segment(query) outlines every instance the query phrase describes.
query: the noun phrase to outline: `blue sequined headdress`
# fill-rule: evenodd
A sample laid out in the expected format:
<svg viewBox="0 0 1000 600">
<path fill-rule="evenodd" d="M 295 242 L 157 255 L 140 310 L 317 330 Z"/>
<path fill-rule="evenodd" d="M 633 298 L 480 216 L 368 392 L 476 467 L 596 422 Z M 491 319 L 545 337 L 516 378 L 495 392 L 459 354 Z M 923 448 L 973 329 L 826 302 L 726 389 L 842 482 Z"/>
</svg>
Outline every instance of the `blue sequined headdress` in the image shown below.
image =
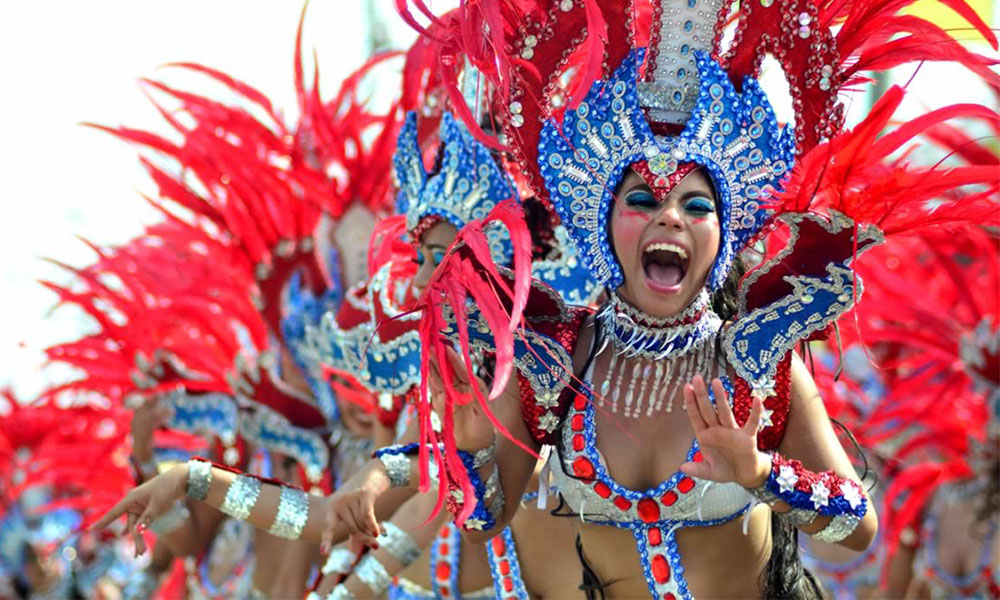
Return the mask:
<svg viewBox="0 0 1000 600">
<path fill-rule="evenodd" d="M 555 208 L 581 251 L 581 255 L 597 280 L 614 290 L 625 282 L 608 237 L 608 223 L 613 193 L 629 166 L 645 159 L 652 174 L 666 176 L 676 171 L 679 163 L 692 162 L 702 166 L 713 181 L 720 207 L 721 240 L 719 252 L 705 285 L 712 291 L 721 287 L 736 254 L 760 229 L 768 216 L 761 206 L 769 187 L 775 187 L 792 166 L 796 142 L 790 127 L 780 128 L 765 95 L 755 79 L 745 78 L 739 94 L 722 68 L 705 53 L 694 52 L 700 77 L 698 99 L 682 133 L 676 136 L 656 136 L 643 113 L 636 87 L 638 67 L 644 58 L 644 49 L 633 50 L 609 78 L 595 83 L 576 110 L 567 111 L 562 127 L 552 119 L 544 124 L 539 145 L 540 169 Z"/>
<path fill-rule="evenodd" d="M 517 194 L 509 179 L 487 148 L 475 140 L 467 130 L 448 113 L 443 114 L 439 132 L 441 143 L 440 169 L 431 175 L 425 170 L 417 135 L 417 114 L 410 112 L 398 138 L 397 150 L 394 159 L 394 175 L 399 191 L 396 208 L 407 217 L 407 228 L 412 231 L 425 218 L 432 215 L 441 217 L 460 229 L 471 221 L 485 218 L 500 201 L 517 198 Z M 507 264 L 512 256 L 512 247 L 504 229 L 495 228 L 487 232 L 491 253 L 498 264 Z"/>
<path fill-rule="evenodd" d="M 397 200 L 397 209 L 407 217 L 407 229 L 412 233 L 427 216 L 439 216 L 460 229 L 471 221 L 482 219 L 501 201 L 517 197 L 517 192 L 509 177 L 494 159 L 489 149 L 480 143 L 449 113 L 443 113 L 440 128 L 441 147 L 440 168 L 434 175 L 425 171 L 417 136 L 417 115 L 410 112 L 399 137 L 394 162 L 394 174 L 400 191 Z M 558 226 L 554 233 L 558 241 L 559 255 L 557 259 L 533 262 L 533 274 L 555 289 L 570 304 L 590 304 L 601 290 L 579 259 L 574 241 Z M 509 265 L 513 252 L 507 230 L 497 226 L 486 230 L 492 257 L 497 264 Z"/>
</svg>

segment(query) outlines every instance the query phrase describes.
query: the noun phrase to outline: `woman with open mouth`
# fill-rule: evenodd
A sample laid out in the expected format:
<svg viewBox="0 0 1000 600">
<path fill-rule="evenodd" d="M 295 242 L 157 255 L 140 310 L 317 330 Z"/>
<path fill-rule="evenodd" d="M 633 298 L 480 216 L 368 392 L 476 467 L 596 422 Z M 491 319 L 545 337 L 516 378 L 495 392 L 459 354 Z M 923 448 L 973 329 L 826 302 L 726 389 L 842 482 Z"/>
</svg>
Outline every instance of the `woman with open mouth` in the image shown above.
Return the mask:
<svg viewBox="0 0 1000 600">
<path fill-rule="evenodd" d="M 574 517 L 583 591 L 592 596 L 674 598 L 820 597 L 821 591 L 798 561 L 795 529 L 827 542 L 862 551 L 875 539 L 878 521 L 860 480 L 835 435 L 809 371 L 793 350 L 799 342 L 821 338 L 861 295 L 852 262 L 885 233 L 906 231 L 931 221 L 923 206 L 940 192 L 912 182 L 933 180 L 939 167 L 920 168 L 886 158 L 921 130 L 962 110 L 945 111 L 879 139 L 904 92 L 893 87 L 860 126 L 845 132 L 837 94 L 876 55 L 888 62 L 921 59 L 921 50 L 885 55 L 867 53 L 883 40 L 857 30 L 876 21 L 905 30 L 907 17 L 894 22 L 899 6 L 883 6 L 845 24 L 849 2 L 820 7 L 779 0 L 741 3 L 732 47 L 719 47 L 731 6 L 722 0 L 655 1 L 652 30 L 642 31 L 627 1 L 556 0 L 537 3 L 473 3 L 479 10 L 458 11 L 460 37 L 437 36 L 446 65 L 463 65 L 462 44 L 489 81 L 506 140 L 530 190 L 555 208 L 591 275 L 606 289 L 607 301 L 597 310 L 569 306 L 525 268 L 527 231 L 502 205 L 484 219 L 507 226 L 513 248 L 513 271 L 499 269 L 489 255 L 489 236 L 479 220 L 461 229 L 420 296 L 422 395 L 418 403 L 419 433 L 376 452 L 376 458 L 327 499 L 311 498 L 297 509 L 297 535 L 315 540 L 345 529 L 366 545 L 379 544 L 375 501 L 390 488 L 418 487 L 426 491 L 436 476 L 441 500 L 472 541 L 498 536 L 515 515 L 542 447 L 555 447 L 549 462 L 562 499 L 559 513 Z M 163 500 L 185 491 L 216 506 L 222 504 L 236 476 L 202 462 L 191 462 L 158 483 L 134 490 L 101 521 L 129 512 L 131 525 L 144 523 Z M 775 54 L 793 85 L 796 128 L 780 126 L 755 75 L 765 54 Z M 264 483 L 248 516 L 258 527 L 282 518 L 283 487 Z M 984 215 L 977 199 L 935 209 L 932 222 L 952 224 Z M 763 238 L 764 259 L 741 278 L 740 253 Z M 950 172 L 956 186 L 980 182 L 982 172 Z M 594 54 L 569 75 L 563 69 L 576 51 Z M 582 82 L 567 95 L 552 97 L 566 77 Z M 474 368 L 491 356 L 496 368 L 484 378 Z M 439 428 L 433 426 L 432 408 L 441 416 Z"/>
</svg>

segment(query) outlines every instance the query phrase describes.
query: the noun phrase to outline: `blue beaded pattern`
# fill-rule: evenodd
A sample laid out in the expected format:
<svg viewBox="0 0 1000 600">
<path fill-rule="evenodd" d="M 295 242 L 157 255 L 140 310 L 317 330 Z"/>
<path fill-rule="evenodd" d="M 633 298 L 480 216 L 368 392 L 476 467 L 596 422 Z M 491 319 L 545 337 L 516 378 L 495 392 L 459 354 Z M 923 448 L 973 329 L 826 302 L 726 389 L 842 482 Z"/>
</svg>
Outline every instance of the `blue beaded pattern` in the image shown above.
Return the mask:
<svg viewBox="0 0 1000 600">
<path fill-rule="evenodd" d="M 652 522 L 645 522 L 637 517 L 630 520 L 597 518 L 587 515 L 586 522 L 629 529 L 635 538 L 640 561 L 648 588 L 653 598 L 663 598 L 669 592 L 682 599 L 691 599 L 675 537 L 677 528 L 711 526 L 727 522 L 745 514 L 752 504 L 747 502 L 731 513 L 716 518 L 702 519 L 663 518 Z M 594 467 L 594 480 L 607 486 L 613 494 L 629 499 L 633 505 L 627 510 L 620 508 L 616 509 L 627 515 L 636 514 L 638 502 L 642 500 L 658 502 L 659 498 L 676 487 L 685 474 L 678 472 L 654 488 L 641 492 L 626 488 L 615 481 L 608 472 L 605 464 L 597 451 L 596 438 L 595 410 L 590 389 L 585 387 L 583 392 L 589 400 L 583 410 L 583 425 L 582 434 L 585 440 L 583 453 Z M 653 560 L 656 555 L 662 555 L 670 570 L 669 576 L 663 581 L 657 581 L 653 567 Z M 655 528 L 660 532 L 660 543 L 654 546 L 649 539 L 650 531 Z M 698 450 L 696 439 L 686 456 L 687 461 L 693 460 Z M 731 402 L 733 389 L 730 381 L 723 376 L 722 380 Z M 715 399 L 713 390 L 709 389 L 709 397 L 714 406 Z M 577 413 L 571 407 L 571 415 Z"/>
<path fill-rule="evenodd" d="M 589 400 L 584 410 L 584 424 L 585 454 L 594 466 L 596 479 L 602 481 L 615 493 L 635 502 L 644 498 L 658 498 L 675 487 L 679 480 L 686 476 L 680 470 L 656 487 L 642 492 L 626 488 L 613 479 L 607 471 L 605 463 L 598 453 L 595 416 L 595 409 L 593 399 L 593 392 L 588 385 L 584 391 Z M 691 447 L 685 457 L 685 461 L 689 462 L 693 460 L 699 449 L 697 439 L 693 439 Z M 728 377 L 722 375 L 720 379 L 732 404 L 733 387 Z M 715 404 L 715 397 L 714 390 L 709 386 L 708 395 L 713 407 Z"/>
<path fill-rule="evenodd" d="M 324 314 L 317 327 L 307 329 L 305 342 L 310 351 L 316 355 L 319 362 L 344 372 L 354 374 L 359 382 L 372 392 L 402 395 L 420 383 L 420 347 L 419 332 L 416 327 L 390 340 L 383 340 L 377 332 L 374 314 L 371 308 L 377 301 L 386 317 L 406 321 L 420 320 L 420 313 L 402 314 L 397 307 L 404 305 L 404 298 L 390 298 L 389 278 L 393 263 L 388 263 L 373 275 L 367 285 L 367 294 L 362 301 L 365 305 L 358 307 L 372 317 L 350 329 L 344 329 L 337 322 L 335 312 L 329 311 Z M 344 301 L 358 303 L 359 299 L 349 293 Z"/>
<path fill-rule="evenodd" d="M 746 76 L 738 94 L 724 69 L 703 52 L 694 52 L 700 77 L 698 101 L 682 134 L 674 137 L 654 136 L 643 114 L 636 89 L 637 71 L 646 51 L 637 48 L 625 58 L 609 79 L 597 81 L 577 109 L 566 113 L 562 127 L 552 119 L 544 123 L 539 144 L 540 168 L 554 206 L 580 248 L 581 255 L 598 282 L 615 290 L 623 284 L 624 277 L 608 238 L 608 222 L 613 193 L 628 166 L 646 159 L 653 174 L 665 176 L 675 172 L 680 162 L 694 162 L 704 167 L 713 182 L 719 200 L 721 237 L 718 255 L 706 282 L 710 290 L 718 289 L 724 281 L 734 256 L 764 225 L 769 215 L 760 204 L 791 168 L 796 144 L 791 127 L 780 127 L 758 81 Z"/>
<path fill-rule="evenodd" d="M 489 149 L 475 140 L 469 132 L 449 113 L 443 113 L 439 134 L 442 145 L 439 172 L 430 175 L 425 171 L 417 134 L 417 114 L 411 111 L 407 116 L 397 142 L 397 149 L 393 159 L 395 180 L 400 191 L 397 197 L 397 209 L 407 217 L 407 228 L 413 230 L 424 217 L 436 214 L 460 229 L 473 220 L 482 220 L 501 201 L 517 198 L 517 194 L 506 174 L 493 158 Z M 513 251 L 508 234 L 503 227 L 491 227 L 486 232 L 491 254 L 496 264 L 508 264 L 512 258 Z"/>
<path fill-rule="evenodd" d="M 613 492 L 634 502 L 646 498 L 657 498 L 674 488 L 681 478 L 685 476 L 683 472 L 678 471 L 655 487 L 645 491 L 637 491 L 626 488 L 613 479 L 607 471 L 606 466 L 597 451 L 596 436 L 595 410 L 591 392 L 587 392 L 591 400 L 587 405 L 584 412 L 584 419 L 585 453 L 595 468 L 595 478 L 605 483 Z M 685 457 L 685 461 L 692 461 L 699 448 L 697 440 L 693 440 L 691 447 Z"/>
<path fill-rule="evenodd" d="M 323 436 L 315 431 L 295 426 L 282 415 L 264 406 L 259 406 L 255 411 L 240 420 L 240 433 L 248 441 L 292 457 L 305 468 L 307 477 L 314 483 L 319 481 L 330 463 L 330 452 Z"/>
<path fill-rule="evenodd" d="M 432 571 L 431 575 L 432 589 L 436 598 L 446 597 L 442 594 L 441 587 L 435 572 L 435 567 L 441 560 L 441 544 L 446 542 L 448 550 L 445 556 L 450 567 L 448 585 L 451 597 L 460 597 L 459 576 L 462 538 L 459 528 L 452 523 L 447 523 L 443 529 L 449 533 L 443 538 L 440 534 L 431 545 L 431 558 L 430 563 Z"/>
<path fill-rule="evenodd" d="M 164 399 L 172 408 L 172 415 L 166 426 L 171 429 L 196 434 L 207 434 L 218 437 L 227 445 L 235 442 L 238 425 L 238 408 L 232 397 L 221 393 L 195 395 L 184 393 L 171 393 Z"/>
<path fill-rule="evenodd" d="M 568 305 L 587 306 L 594 304 L 605 288 L 597 283 L 586 264 L 581 258 L 576 245 L 565 226 L 559 224 L 553 230 L 556 240 L 556 245 L 560 253 L 557 259 L 536 260 L 532 264 L 532 273 L 533 277 L 551 287 Z"/>
<path fill-rule="evenodd" d="M 406 455 L 415 454 L 421 445 L 417 443 L 407 443 L 409 444 L 400 445 L 386 446 L 378 449 L 373 452 L 373 455 L 376 459 L 386 455 Z"/>
<path fill-rule="evenodd" d="M 774 394 L 775 378 L 778 364 L 799 341 L 828 326 L 853 306 L 855 301 L 854 282 L 857 282 L 857 298 L 861 295 L 861 281 L 850 268 L 851 256 L 828 263 L 825 277 L 788 275 L 783 278 L 793 287 L 793 292 L 774 302 L 741 315 L 724 333 L 722 345 L 729 363 L 739 377 L 745 380 L 754 390 L 763 392 L 765 396 Z M 777 218 L 788 225 L 791 237 L 786 247 L 774 257 L 753 271 L 741 286 L 741 313 L 745 313 L 745 293 L 757 279 L 782 262 L 793 250 L 799 236 L 799 223 L 805 220 L 817 222 L 832 235 L 856 227 L 853 221 L 831 210 L 831 218 L 809 213 L 783 214 Z M 858 228 L 856 236 L 859 254 L 883 239 L 876 227 L 863 226 Z"/>
<path fill-rule="evenodd" d="M 329 422 L 339 420 L 339 411 L 332 390 L 323 377 L 320 356 L 310 345 L 307 340 L 307 331 L 318 326 L 324 314 L 330 311 L 335 311 L 340 304 L 343 294 L 338 283 L 317 298 L 303 286 L 300 274 L 296 272 L 289 281 L 287 300 L 287 312 L 281 323 L 282 335 L 294 361 L 305 377 L 319 408 Z M 331 265 L 340 264 L 335 250 L 331 249 Z M 331 280 L 335 282 L 341 281 L 335 266 L 331 272 Z"/>
<path fill-rule="evenodd" d="M 510 527 L 505 527 L 500 535 L 503 540 L 505 552 L 501 555 L 496 553 L 492 542 L 486 542 L 487 556 L 490 564 L 496 599 L 506 599 L 529 600 L 529 595 L 525 587 L 520 571 L 519 559 L 516 550 L 515 542 Z M 508 575 L 503 575 L 499 568 L 500 562 L 506 560 L 509 567 Z M 504 578 L 513 581 L 513 589 L 509 592 L 503 589 Z"/>
<path fill-rule="evenodd" d="M 470 515 L 462 526 L 467 529 L 484 530 L 493 529 L 496 525 L 496 521 L 486 506 L 486 487 L 485 483 L 474 466 L 475 459 L 472 453 L 459 450 L 458 454 L 465 469 L 476 498 L 476 505 Z M 480 522 L 481 526 L 474 526 L 466 525 L 471 522 Z"/>
</svg>

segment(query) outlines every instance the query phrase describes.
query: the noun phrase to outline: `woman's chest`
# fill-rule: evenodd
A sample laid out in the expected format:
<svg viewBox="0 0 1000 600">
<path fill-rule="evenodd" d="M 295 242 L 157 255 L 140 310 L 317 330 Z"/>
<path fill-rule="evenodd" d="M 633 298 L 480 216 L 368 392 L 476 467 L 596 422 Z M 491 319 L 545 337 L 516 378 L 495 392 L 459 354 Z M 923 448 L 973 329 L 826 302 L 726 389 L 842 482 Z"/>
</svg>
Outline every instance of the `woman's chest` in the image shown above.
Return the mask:
<svg viewBox="0 0 1000 600">
<path fill-rule="evenodd" d="M 654 487 L 678 473 L 681 465 L 694 457 L 695 435 L 684 411 L 676 411 L 647 418 L 631 419 L 608 413 L 596 407 L 591 416 L 592 431 L 585 432 L 587 444 L 602 458 L 609 475 L 623 487 L 634 490 L 646 490 Z"/>
<path fill-rule="evenodd" d="M 603 441 L 597 434 L 596 409 L 587 394 L 580 394 L 571 405 L 561 432 L 561 446 L 557 463 L 553 469 L 560 490 L 572 510 L 593 522 L 643 528 L 654 526 L 662 533 L 679 525 L 708 525 L 726 520 L 740 513 L 750 502 L 749 494 L 740 486 L 730 483 L 717 483 L 695 479 L 678 470 L 683 461 L 701 461 L 701 454 L 690 433 L 674 436 L 686 440 L 686 451 L 679 445 L 672 449 L 677 453 L 671 456 L 655 442 L 665 437 L 662 433 L 653 435 L 644 432 L 642 439 L 628 430 L 618 431 L 631 447 L 648 442 L 650 447 L 640 454 L 634 451 L 631 457 L 616 444 Z M 602 448 L 614 448 L 615 463 L 607 461 Z M 615 427 L 614 421 L 609 421 L 606 427 Z"/>
</svg>

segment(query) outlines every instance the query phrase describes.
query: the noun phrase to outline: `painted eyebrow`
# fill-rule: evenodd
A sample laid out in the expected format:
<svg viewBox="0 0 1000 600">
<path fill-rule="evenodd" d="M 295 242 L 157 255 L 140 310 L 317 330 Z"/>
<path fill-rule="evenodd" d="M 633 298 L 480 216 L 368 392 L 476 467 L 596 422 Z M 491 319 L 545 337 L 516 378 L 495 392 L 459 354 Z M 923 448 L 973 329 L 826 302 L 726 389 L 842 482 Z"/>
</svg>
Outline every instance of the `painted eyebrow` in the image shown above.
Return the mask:
<svg viewBox="0 0 1000 600">
<path fill-rule="evenodd" d="M 686 201 L 692 198 L 700 197 L 710 201 L 714 204 L 717 202 L 711 198 L 711 192 L 704 190 L 692 190 L 687 192 L 681 197 L 681 201 Z"/>
<path fill-rule="evenodd" d="M 447 246 L 442 245 L 438 244 L 426 244 L 425 246 L 428 250 L 432 250 L 437 249 L 446 251 L 447 250 Z"/>
</svg>

